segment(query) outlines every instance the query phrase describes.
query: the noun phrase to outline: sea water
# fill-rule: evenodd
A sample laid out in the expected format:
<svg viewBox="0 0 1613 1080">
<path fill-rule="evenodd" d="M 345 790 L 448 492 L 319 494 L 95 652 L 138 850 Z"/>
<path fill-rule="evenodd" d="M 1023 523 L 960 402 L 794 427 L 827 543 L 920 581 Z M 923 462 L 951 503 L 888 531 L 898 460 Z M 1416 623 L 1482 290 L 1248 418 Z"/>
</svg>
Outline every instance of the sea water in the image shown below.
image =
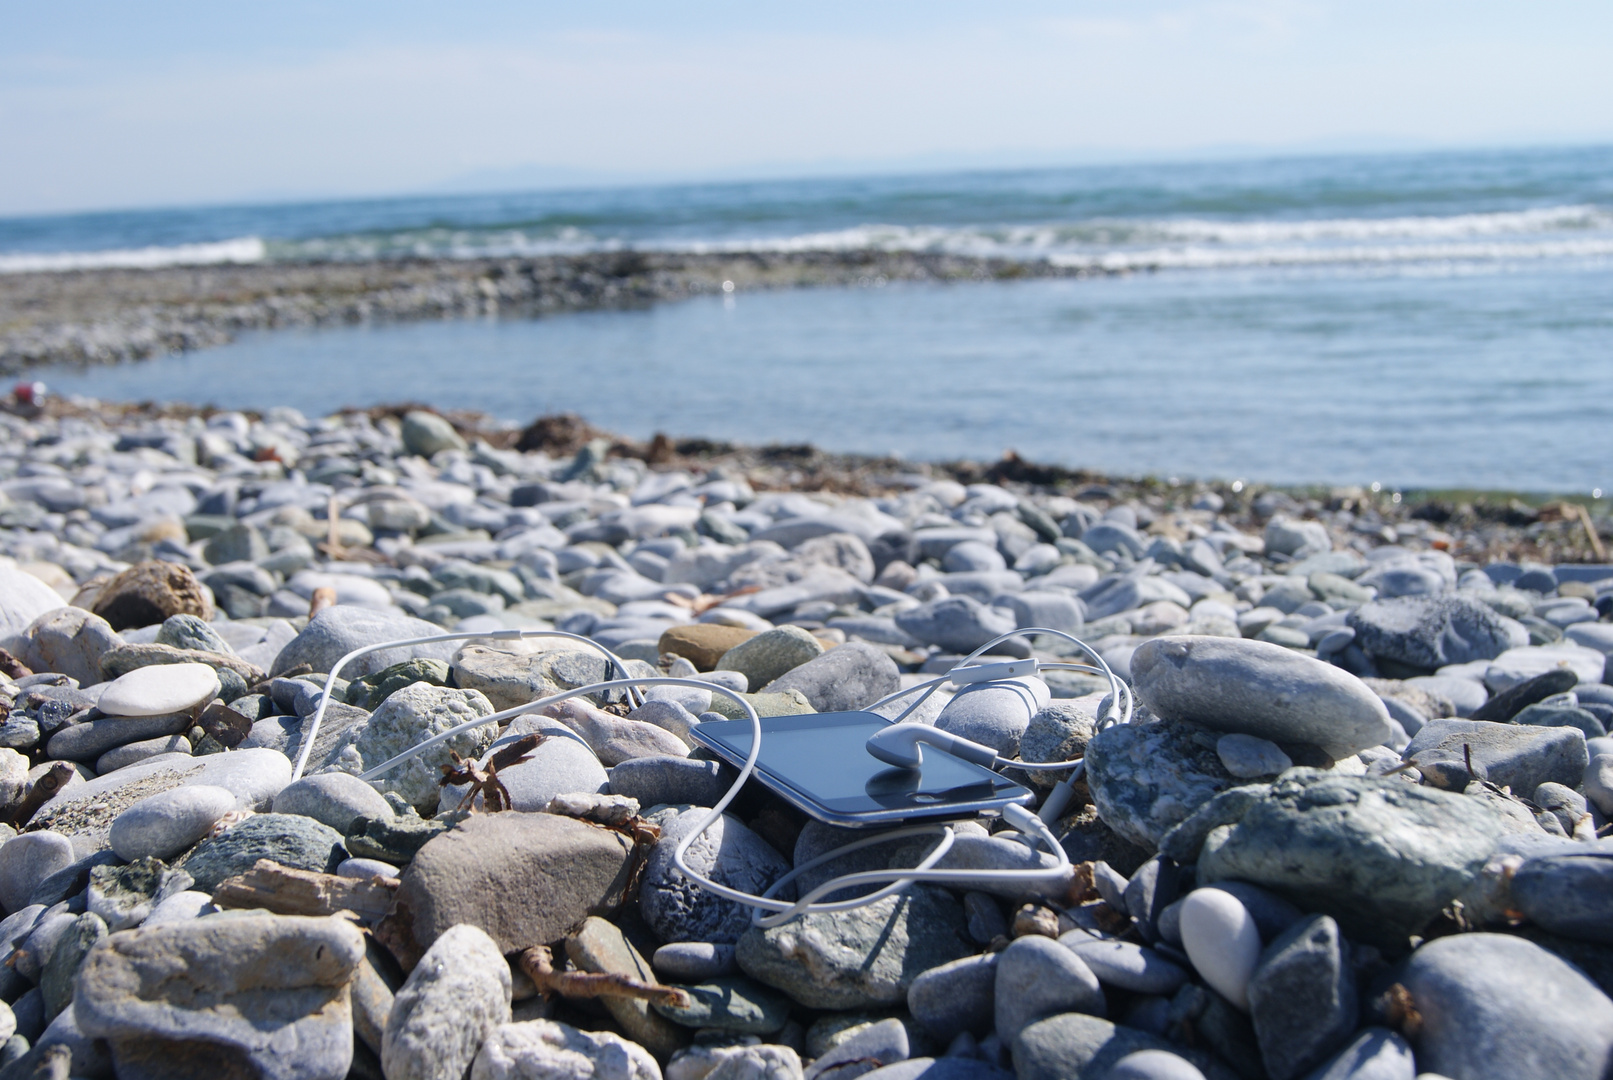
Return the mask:
<svg viewBox="0 0 1613 1080">
<path fill-rule="evenodd" d="M 1499 487 L 1538 491 L 1613 490 L 1613 148 L 1584 148 L 1091 167 L 1076 169 L 597 190 L 74 215 L 0 220 L 0 270 L 197 262 L 539 254 L 634 248 L 700 251 L 889 248 L 1052 260 L 1119 276 L 744 293 L 629 310 L 514 319 L 253 333 L 225 347 L 120 367 L 35 373 L 60 390 L 111 399 L 152 398 L 244 407 L 289 404 L 308 413 L 406 399 L 520 419 L 565 409 L 636 437 L 660 431 L 752 442 L 796 442 L 921 459 L 993 457 L 1003 452 L 1110 472 L 1412 487 Z"/>
</svg>

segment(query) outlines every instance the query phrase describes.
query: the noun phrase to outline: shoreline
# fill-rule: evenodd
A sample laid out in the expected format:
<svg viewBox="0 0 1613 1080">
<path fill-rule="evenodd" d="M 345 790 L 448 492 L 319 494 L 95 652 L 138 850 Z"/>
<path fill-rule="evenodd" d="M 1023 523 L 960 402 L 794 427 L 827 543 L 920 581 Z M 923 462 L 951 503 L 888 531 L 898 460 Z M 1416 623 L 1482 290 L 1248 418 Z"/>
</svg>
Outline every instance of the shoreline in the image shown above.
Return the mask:
<svg viewBox="0 0 1613 1080">
<path fill-rule="evenodd" d="M 700 254 L 642 251 L 517 258 L 371 260 L 359 262 L 238 264 L 148 269 L 102 269 L 0 274 L 0 376 L 48 365 L 116 363 L 222 345 L 248 330 L 497 316 L 525 317 L 578 310 L 631 307 L 721 293 L 727 281 L 737 290 L 876 285 L 892 282 L 955 282 L 1091 276 L 1102 271 L 1050 263 L 929 253 L 860 250 Z"/>
<path fill-rule="evenodd" d="M 810 493 L 836 497 L 871 498 L 901 494 L 922 480 L 1004 485 L 1034 497 L 1094 498 L 1103 503 L 1141 503 L 1163 510 L 1219 500 L 1218 516 L 1238 527 L 1258 531 L 1274 513 L 1292 513 L 1323 521 L 1362 552 L 1386 544 L 1440 550 L 1474 565 L 1504 562 L 1566 566 L 1607 564 L 1613 525 L 1606 503 L 1568 495 L 1497 490 L 1371 490 L 1358 486 L 1317 484 L 1283 485 L 1240 480 L 1116 475 L 1090 469 L 1029 461 L 1010 451 L 996 460 L 966 459 L 926 461 L 833 451 L 810 443 L 749 445 L 701 437 L 658 433 L 645 442 L 600 428 L 576 414 L 543 415 L 524 425 L 470 410 L 439 410 L 418 402 L 404 401 L 370 407 L 332 409 L 331 417 L 396 423 L 417 410 L 442 415 L 465 443 L 495 452 L 539 453 L 558 460 L 588 451 L 602 460 L 641 462 L 653 471 L 688 471 L 736 476 L 759 492 Z M 237 411 L 187 403 L 109 402 L 51 396 L 38 408 L 7 397 L 0 400 L 0 414 L 52 423 L 74 418 L 123 433 L 179 427 Z M 238 413 L 254 423 L 271 418 L 273 406 Z M 293 459 L 281 468 L 287 476 L 307 471 L 308 463 Z"/>
</svg>

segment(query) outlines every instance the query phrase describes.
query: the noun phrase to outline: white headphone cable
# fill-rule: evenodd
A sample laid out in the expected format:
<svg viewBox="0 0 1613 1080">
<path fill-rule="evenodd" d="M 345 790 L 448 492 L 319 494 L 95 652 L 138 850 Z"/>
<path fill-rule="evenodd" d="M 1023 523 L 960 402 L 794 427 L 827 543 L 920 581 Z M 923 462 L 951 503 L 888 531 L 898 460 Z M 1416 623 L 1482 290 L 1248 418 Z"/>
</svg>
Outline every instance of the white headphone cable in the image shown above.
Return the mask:
<svg viewBox="0 0 1613 1080">
<path fill-rule="evenodd" d="M 325 687 L 307 730 L 300 739 L 301 744 L 291 779 L 292 784 L 302 777 L 339 673 L 352 661 L 375 652 L 396 648 L 455 641 L 480 639 L 503 640 L 550 637 L 576 641 L 602 653 L 625 679 L 631 677 L 622 659 L 599 643 L 587 637 L 558 630 L 509 629 L 505 630 L 471 632 L 455 632 L 389 641 L 359 648 L 341 657 L 327 675 Z M 496 715 L 498 719 L 514 715 L 518 710 L 509 710 Z M 627 690 L 629 703 L 642 704 L 633 698 L 633 687 Z"/>
<path fill-rule="evenodd" d="M 693 687 L 725 695 L 737 703 L 752 726 L 752 745 L 731 787 L 675 845 L 672 858 L 679 871 L 707 892 L 752 908 L 752 922 L 769 927 L 804 913 L 827 913 L 864 907 L 917 882 L 968 884 L 986 881 L 1033 884 L 1063 880 L 1072 864 L 1046 823 L 1051 804 L 1062 788 L 1068 797 L 1069 780 L 1062 781 L 1045 802 L 1040 817 L 1014 803 L 1003 808 L 1002 817 L 1035 847 L 1039 840 L 1054 857 L 1054 866 L 1023 870 L 935 869 L 957 840 L 950 824 L 928 823 L 888 831 L 841 846 L 790 870 L 759 896 L 729 888 L 691 869 L 685 858 L 690 846 L 717 822 L 754 772 L 762 737 L 760 718 L 749 701 L 731 688 L 697 679 L 629 676 L 621 659 L 593 640 L 561 631 L 509 630 L 444 634 L 386 642 L 355 650 L 340 659 L 327 678 L 326 688 L 305 735 L 292 779 L 302 776 L 337 675 L 352 660 L 385 649 L 447 641 L 476 639 L 509 640 L 530 637 L 555 637 L 583 642 L 605 654 L 625 677 L 582 686 L 457 725 L 364 772 L 359 778 L 372 781 L 396 766 L 468 730 L 533 712 L 568 699 L 622 687 L 631 697 L 634 687 L 673 685 Z M 939 835 L 939 841 L 915 867 L 850 873 L 825 881 L 794 902 L 776 899 L 776 893 L 807 871 L 869 846 L 924 835 Z M 1068 633 L 1044 628 L 1027 628 L 993 639 L 969 655 L 945 677 L 893 694 L 868 708 L 878 707 L 922 688 L 926 694 L 900 716 L 905 716 L 953 675 L 1005 638 L 1025 634 L 1051 634 L 1071 641 L 1096 660 L 1099 666 L 1035 662 L 1034 669 L 1069 669 L 1107 676 L 1111 687 L 1111 705 L 1103 720 L 1129 722 L 1133 704 L 1129 690 L 1094 650 Z M 854 886 L 881 884 L 874 893 L 836 902 L 819 902 L 818 898 Z M 1083 762 L 1028 763 L 996 757 L 999 766 L 1046 769 L 1078 768 Z M 569 729 L 566 734 L 587 744 Z"/>
</svg>

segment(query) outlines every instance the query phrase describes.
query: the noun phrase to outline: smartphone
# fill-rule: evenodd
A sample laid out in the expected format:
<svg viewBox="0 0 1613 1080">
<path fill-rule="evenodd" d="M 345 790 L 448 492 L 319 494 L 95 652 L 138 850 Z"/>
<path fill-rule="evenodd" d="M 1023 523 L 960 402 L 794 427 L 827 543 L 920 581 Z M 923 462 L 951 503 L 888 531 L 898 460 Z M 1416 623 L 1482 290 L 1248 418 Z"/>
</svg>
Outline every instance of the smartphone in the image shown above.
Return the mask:
<svg viewBox="0 0 1613 1080">
<path fill-rule="evenodd" d="M 852 827 L 886 826 L 930 819 L 954 819 L 999 810 L 1008 803 L 1031 804 L 1036 796 L 1029 789 L 989 769 L 927 746 L 921 769 L 894 769 L 866 751 L 867 738 L 889 726 L 881 716 L 866 712 L 849 712 L 762 717 L 762 745 L 754 773 L 758 780 L 810 816 L 833 825 Z M 703 722 L 692 729 L 691 737 L 736 767 L 742 766 L 751 749 L 753 730 L 749 720 Z"/>
</svg>

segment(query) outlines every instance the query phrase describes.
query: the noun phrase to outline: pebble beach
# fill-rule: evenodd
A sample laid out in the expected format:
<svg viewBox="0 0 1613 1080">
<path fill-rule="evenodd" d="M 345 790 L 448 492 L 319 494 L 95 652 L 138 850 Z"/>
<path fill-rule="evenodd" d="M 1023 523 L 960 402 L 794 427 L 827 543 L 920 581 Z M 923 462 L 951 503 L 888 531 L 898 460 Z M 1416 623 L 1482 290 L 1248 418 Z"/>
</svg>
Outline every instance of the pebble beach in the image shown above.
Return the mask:
<svg viewBox="0 0 1613 1080">
<path fill-rule="evenodd" d="M 1613 1063 L 1613 684 L 1613 524 L 1574 501 L 1112 477 L 1018 459 L 930 464 L 666 435 L 636 442 L 567 415 L 514 424 L 411 404 L 309 416 L 270 404 L 253 413 L 23 396 L 0 410 L 0 1068 L 0 1077 L 570 1080 L 1192 1080 L 1602 1080 Z M 672 863 L 671 849 L 735 780 L 689 733 L 740 713 L 724 695 L 689 685 L 583 696 L 459 734 L 373 782 L 358 775 L 447 728 L 610 677 L 604 654 L 572 639 L 485 639 L 386 649 L 329 672 L 352 649 L 440 632 L 565 631 L 611 650 L 635 676 L 678 676 L 743 694 L 761 716 L 856 710 L 945 673 L 988 640 L 1014 633 L 986 659 L 1072 660 L 1076 651 L 1041 626 L 1084 639 L 1135 692 L 1131 722 L 1104 726 L 1106 681 L 1071 671 L 939 690 L 911 718 L 1028 763 L 1085 759 L 1075 799 L 1051 826 L 1073 869 L 1054 885 L 1017 886 L 985 874 L 1046 863 L 993 819 L 961 823 L 941 866 L 984 875 L 954 888 L 922 883 L 858 909 L 758 927 L 744 907 L 695 888 Z M 754 893 L 856 835 L 811 819 L 752 780 L 688 858 L 713 880 Z M 184 328 L 149 318 L 105 335 L 36 328 L 7 338 L 6 362 L 139 356 Z M 840 873 L 914 865 L 926 849 L 898 839 L 810 870 L 791 886 L 802 893 Z M 967 276 L 991 267 L 892 256 L 876 272 Z M 716 259 L 696 267 L 704 289 L 740 271 Z M 185 324 L 224 334 L 219 306 Z M 1022 772 L 1040 796 L 1059 776 Z"/>
</svg>

